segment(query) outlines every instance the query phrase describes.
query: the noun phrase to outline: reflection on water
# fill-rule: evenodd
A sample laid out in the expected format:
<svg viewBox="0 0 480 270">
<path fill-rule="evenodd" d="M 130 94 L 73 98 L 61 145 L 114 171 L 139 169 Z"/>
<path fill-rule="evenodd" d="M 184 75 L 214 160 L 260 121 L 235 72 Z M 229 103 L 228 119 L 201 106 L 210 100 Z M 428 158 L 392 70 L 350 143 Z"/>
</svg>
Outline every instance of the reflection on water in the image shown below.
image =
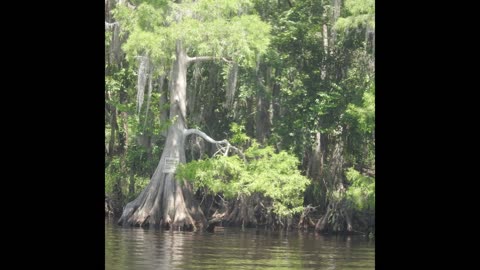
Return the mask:
<svg viewBox="0 0 480 270">
<path fill-rule="evenodd" d="M 105 225 L 105 269 L 243 269 L 374 269 L 375 243 L 362 237 L 354 236 L 324 236 L 313 233 L 287 232 L 274 232 L 252 229 L 226 228 L 222 231 L 214 233 L 155 230 L 145 230 L 141 228 L 122 228 L 106 220 Z"/>
</svg>

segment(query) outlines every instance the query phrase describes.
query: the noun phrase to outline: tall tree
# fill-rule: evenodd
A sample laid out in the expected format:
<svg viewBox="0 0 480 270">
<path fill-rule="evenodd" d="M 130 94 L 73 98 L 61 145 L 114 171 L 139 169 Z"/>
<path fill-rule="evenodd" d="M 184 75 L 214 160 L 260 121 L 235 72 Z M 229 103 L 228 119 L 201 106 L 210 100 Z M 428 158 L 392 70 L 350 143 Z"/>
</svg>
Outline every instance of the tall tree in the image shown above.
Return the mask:
<svg viewBox="0 0 480 270">
<path fill-rule="evenodd" d="M 145 85 L 147 81 L 164 74 L 169 75 L 170 121 L 164 150 L 157 167 L 149 183 L 136 199 L 127 204 L 118 224 L 144 226 L 150 225 L 178 229 L 196 229 L 205 225 L 205 217 L 193 199 L 190 183 L 175 178 L 174 169 L 175 162 L 185 163 L 185 138 L 191 134 L 197 134 L 211 143 L 228 145 L 228 141 L 216 141 L 201 131 L 187 128 L 187 69 L 190 64 L 208 61 L 222 61 L 230 65 L 251 66 L 255 65 L 257 57 L 265 51 L 269 42 L 269 26 L 256 15 L 248 15 L 253 11 L 251 0 L 235 0 L 219 1 L 209 0 L 172 2 L 164 0 L 151 0 L 149 1 L 134 1 L 138 6 L 132 9 L 124 6 L 117 6 L 115 16 L 124 32 L 130 34 L 123 47 L 129 61 L 133 63 L 139 59 L 137 107 L 142 107 Z M 151 68 L 144 68 L 147 61 Z"/>
<path fill-rule="evenodd" d="M 350 185 L 345 177 L 346 169 L 352 166 L 363 172 L 362 167 L 372 173 L 372 162 L 374 139 L 371 124 L 374 119 L 374 79 L 374 45 L 375 31 L 373 18 L 375 13 L 374 0 L 299 0 L 291 2 L 290 8 L 283 12 L 272 14 L 273 33 L 272 48 L 277 52 L 271 54 L 275 60 L 279 62 L 274 80 L 278 86 L 272 92 L 275 96 L 274 100 L 280 104 L 273 113 L 278 115 L 273 122 L 272 131 L 272 140 L 283 149 L 289 149 L 303 159 L 303 170 L 313 181 L 305 195 L 305 202 L 320 206 L 316 210 L 324 215 L 322 220 L 316 223 L 318 231 L 347 231 L 353 229 L 352 204 L 346 200 Z"/>
<path fill-rule="evenodd" d="M 110 127 L 110 135 L 106 144 L 106 160 L 112 161 L 115 155 L 118 155 L 120 160 L 119 165 L 110 167 L 111 170 L 117 170 L 121 173 L 114 174 L 113 193 L 111 199 L 113 203 L 113 211 L 116 216 L 121 211 L 124 198 L 122 190 L 122 184 L 125 180 L 129 171 L 126 160 L 129 146 L 128 117 L 127 111 L 112 104 L 121 104 L 119 107 L 127 103 L 127 96 L 126 89 L 128 86 L 128 81 L 124 80 L 123 74 L 125 70 L 124 61 L 125 55 L 120 49 L 122 39 L 120 36 L 120 29 L 118 23 L 114 22 L 111 16 L 111 11 L 117 3 L 117 0 L 105 0 L 105 30 L 106 30 L 105 63 L 106 88 L 105 95 L 106 126 Z M 119 0 L 118 4 L 123 5 L 125 1 Z"/>
</svg>

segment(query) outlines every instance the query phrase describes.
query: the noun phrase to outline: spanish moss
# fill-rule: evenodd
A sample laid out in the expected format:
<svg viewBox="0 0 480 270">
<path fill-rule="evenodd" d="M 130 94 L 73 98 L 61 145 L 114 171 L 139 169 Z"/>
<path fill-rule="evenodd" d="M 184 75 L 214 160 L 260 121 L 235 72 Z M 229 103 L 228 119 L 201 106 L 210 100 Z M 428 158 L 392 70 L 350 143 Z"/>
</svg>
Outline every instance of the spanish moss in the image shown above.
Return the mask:
<svg viewBox="0 0 480 270">
<path fill-rule="evenodd" d="M 153 67 L 150 67 L 150 71 L 148 74 L 148 88 L 147 105 L 145 115 L 144 126 L 144 130 L 145 130 L 147 123 L 148 116 L 150 105 L 151 98 L 152 92 L 152 81 Z"/>
<path fill-rule="evenodd" d="M 137 113 L 140 114 L 141 109 L 144 99 L 144 92 L 146 83 L 148 78 L 149 70 L 149 58 L 145 56 L 138 57 L 139 59 L 138 77 L 137 84 L 137 102 L 136 106 L 137 110 Z"/>
<path fill-rule="evenodd" d="M 237 83 L 238 67 L 238 63 L 234 62 L 231 66 L 229 70 L 227 83 L 226 92 L 226 99 L 225 108 L 232 108 L 232 105 L 234 101 L 236 87 Z"/>
</svg>

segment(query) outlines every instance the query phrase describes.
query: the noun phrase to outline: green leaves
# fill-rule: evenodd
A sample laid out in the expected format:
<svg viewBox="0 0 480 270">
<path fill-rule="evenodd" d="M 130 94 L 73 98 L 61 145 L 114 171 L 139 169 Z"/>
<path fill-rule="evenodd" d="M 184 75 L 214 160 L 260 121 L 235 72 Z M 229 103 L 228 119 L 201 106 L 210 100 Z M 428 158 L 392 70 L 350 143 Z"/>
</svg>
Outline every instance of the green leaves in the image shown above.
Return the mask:
<svg viewBox="0 0 480 270">
<path fill-rule="evenodd" d="M 360 130 L 364 132 L 369 134 L 373 132 L 375 128 L 375 86 L 373 82 L 371 82 L 367 90 L 363 92 L 362 101 L 361 105 L 349 104 L 346 113 L 355 119 L 359 126 Z"/>
<path fill-rule="evenodd" d="M 232 137 L 231 142 L 232 143 L 236 145 L 243 144 L 250 140 L 250 138 L 246 135 L 244 126 L 233 122 L 230 127 L 231 132 L 233 133 Z"/>
<path fill-rule="evenodd" d="M 353 204 L 357 209 L 363 209 L 368 206 L 373 209 L 375 206 L 375 178 L 366 176 L 363 175 L 359 172 L 352 168 L 349 168 L 345 174 L 347 179 L 351 184 L 346 193 L 348 198 Z"/>
<path fill-rule="evenodd" d="M 148 31 L 153 32 L 157 27 L 161 27 L 165 19 L 164 16 L 164 11 L 161 9 L 159 10 L 150 5 L 140 5 L 137 9 L 136 13 L 137 21 L 139 28 L 144 31 Z"/>
<path fill-rule="evenodd" d="M 181 165 L 177 170 L 177 178 L 181 178 L 188 179 L 193 182 L 195 188 L 207 188 L 212 194 L 221 193 L 227 198 L 235 198 L 240 194 L 249 195 L 256 192 L 260 193 L 273 200 L 273 211 L 280 216 L 286 216 L 300 212 L 303 208 L 303 193 L 310 182 L 306 177 L 302 176 L 297 168 L 299 163 L 298 159 L 284 151 L 276 153 L 271 146 L 261 148 L 259 144 L 253 142 L 252 146 L 245 151 L 245 155 L 247 159 L 247 164 L 237 156 L 219 156 L 204 160 L 196 161 Z"/>
<path fill-rule="evenodd" d="M 176 171 L 176 179 L 186 179 L 193 182 L 194 188 L 198 189 L 203 188 L 207 188 L 210 194 L 223 193 L 226 198 L 233 198 L 236 194 L 235 190 L 239 188 L 240 181 L 238 181 L 240 172 L 244 170 L 242 161 L 236 156 L 228 157 L 219 156 L 208 159 L 195 161 L 179 165 Z"/>
<path fill-rule="evenodd" d="M 192 5 L 192 9 L 200 21 L 210 21 L 216 18 L 229 18 L 235 16 L 240 16 L 243 14 L 247 14 L 252 11 L 253 6 L 252 1 L 248 0 L 224 0 L 220 1 L 216 0 L 201 0 Z"/>
<path fill-rule="evenodd" d="M 334 27 L 339 30 L 344 30 L 349 28 L 366 27 L 375 28 L 375 0 L 345 0 L 345 6 L 349 16 L 343 18 L 339 18 Z"/>
<path fill-rule="evenodd" d="M 116 8 L 115 17 L 120 23 L 124 31 L 129 33 L 129 37 L 123 48 L 132 62 L 136 56 L 144 53 L 160 62 L 168 62 L 175 49 L 175 40 L 182 40 L 189 55 L 194 56 L 205 56 L 228 57 L 241 65 L 251 67 L 255 66 L 257 56 L 266 52 L 270 39 L 270 26 L 261 20 L 258 15 L 247 14 L 252 11 L 252 3 L 248 0 L 237 1 L 233 0 L 222 1 L 202 0 L 200 1 L 184 1 L 180 4 L 170 3 L 166 5 L 161 1 L 144 1 L 134 10 L 121 6 Z"/>
<path fill-rule="evenodd" d="M 130 0 L 134 5 L 139 6 L 143 3 L 149 4 L 150 5 L 156 8 L 165 8 L 168 6 L 169 2 L 169 0 Z"/>
</svg>

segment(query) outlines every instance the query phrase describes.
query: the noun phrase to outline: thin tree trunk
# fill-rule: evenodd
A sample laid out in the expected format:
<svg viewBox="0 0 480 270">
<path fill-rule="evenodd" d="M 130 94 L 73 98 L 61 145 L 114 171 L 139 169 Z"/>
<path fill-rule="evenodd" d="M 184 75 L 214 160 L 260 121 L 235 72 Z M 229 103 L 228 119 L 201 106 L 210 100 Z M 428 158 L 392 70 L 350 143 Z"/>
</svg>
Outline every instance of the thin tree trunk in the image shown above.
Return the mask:
<svg viewBox="0 0 480 270">
<path fill-rule="evenodd" d="M 162 76 L 160 78 L 159 85 L 160 99 L 159 103 L 160 113 L 160 118 L 159 116 L 160 124 L 162 125 L 166 124 L 168 120 L 168 116 L 167 103 L 168 102 L 167 97 L 168 93 L 169 92 L 164 89 L 164 84 L 165 78 L 166 77 Z M 160 135 L 163 137 L 167 137 L 167 130 L 166 129 L 161 131 Z"/>
<path fill-rule="evenodd" d="M 280 106 L 281 108 L 280 101 L 280 85 L 277 80 L 280 78 L 281 72 L 279 68 L 276 68 L 275 72 L 275 76 L 273 84 L 272 93 L 272 124 L 275 125 L 278 121 L 280 117 Z"/>
<path fill-rule="evenodd" d="M 327 78 L 327 63 L 329 52 L 329 34 L 327 23 L 327 13 L 328 12 L 324 11 L 323 18 L 323 23 L 322 27 L 323 33 L 322 31 L 323 42 L 324 54 L 323 58 L 323 62 L 321 66 L 321 79 L 324 80 Z"/>
<path fill-rule="evenodd" d="M 259 143 L 264 143 L 269 134 L 270 129 L 269 112 L 268 114 L 269 103 L 266 97 L 267 92 L 269 87 L 268 82 L 269 84 L 269 77 L 268 73 L 265 77 L 265 85 L 262 81 L 263 78 L 262 73 L 266 70 L 267 74 L 269 70 L 265 65 L 260 65 L 257 74 L 258 81 L 257 82 L 258 87 L 257 88 L 256 100 L 257 104 L 256 113 L 256 117 L 255 121 L 256 125 L 256 138 Z"/>
<path fill-rule="evenodd" d="M 339 18 L 341 9 L 341 0 L 333 0 L 332 20 L 332 25 L 334 25 L 338 18 Z M 337 34 L 335 28 L 332 28 L 331 39 L 331 44 L 330 42 L 331 48 L 335 48 L 335 43 L 337 38 Z"/>
<path fill-rule="evenodd" d="M 249 137 L 254 137 L 255 131 L 255 126 L 254 107 L 254 102 L 252 97 L 247 97 L 246 102 L 247 108 L 247 114 L 246 112 L 247 117 L 247 121 L 245 129 L 246 133 Z"/>
<path fill-rule="evenodd" d="M 343 209 L 343 211 L 342 211 L 344 216 L 346 220 L 347 226 L 347 231 L 348 233 L 352 233 L 353 231 L 352 223 L 349 211 L 347 209 Z"/>
<path fill-rule="evenodd" d="M 129 185 L 128 198 L 130 198 L 134 195 L 135 191 L 135 179 L 133 174 L 130 174 Z"/>
<path fill-rule="evenodd" d="M 328 207 L 327 205 L 327 210 L 325 214 L 318 220 L 315 226 L 315 231 L 323 233 L 328 232 L 328 218 L 330 217 L 331 213 L 335 206 L 334 207 L 334 203 L 329 203 Z"/>
<path fill-rule="evenodd" d="M 323 146 L 321 142 L 321 133 L 317 131 L 315 138 L 315 143 L 314 145 L 312 158 L 310 160 L 310 171 L 309 169 L 310 174 L 309 174 L 311 178 L 315 181 L 320 181 L 320 178 L 322 174 L 323 164 L 323 152 L 322 150 Z"/>
<path fill-rule="evenodd" d="M 111 118 L 110 122 L 111 132 L 110 136 L 108 152 L 109 152 L 110 156 L 113 156 L 114 154 L 115 139 L 115 135 L 117 128 L 116 116 L 117 112 L 116 113 L 116 108 L 112 107 Z"/>
</svg>

